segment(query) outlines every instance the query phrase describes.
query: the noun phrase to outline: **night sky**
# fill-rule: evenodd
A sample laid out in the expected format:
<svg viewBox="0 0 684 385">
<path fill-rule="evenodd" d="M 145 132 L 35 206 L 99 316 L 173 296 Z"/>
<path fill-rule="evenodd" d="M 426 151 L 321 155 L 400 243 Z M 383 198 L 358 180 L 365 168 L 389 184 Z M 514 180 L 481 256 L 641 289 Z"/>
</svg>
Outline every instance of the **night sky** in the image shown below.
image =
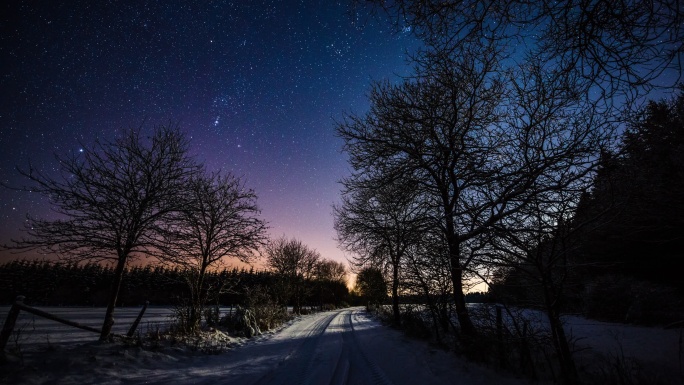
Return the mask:
<svg viewBox="0 0 684 385">
<path fill-rule="evenodd" d="M 334 121 L 346 112 L 363 113 L 368 108 L 367 93 L 371 80 L 395 79 L 410 72 L 404 53 L 417 45 L 409 33 L 394 33 L 387 22 L 370 17 L 363 8 L 351 13 L 347 1 L 233 1 L 116 1 L 8 1 L 0 5 L 0 51 L 2 75 L 0 79 L 0 178 L 4 184 L 21 185 L 15 166 L 26 167 L 30 161 L 34 167 L 51 173 L 58 169 L 54 154 L 68 154 L 91 144 L 95 138 L 112 139 L 125 128 L 177 123 L 191 140 L 192 152 L 210 168 L 243 177 L 258 195 L 263 219 L 269 222 L 271 236 L 295 237 L 322 253 L 323 257 L 344 261 L 344 255 L 336 246 L 331 205 L 339 200 L 339 180 L 350 172 L 340 142 L 334 135 Z M 0 189 L 0 244 L 17 235 L 27 213 L 43 217 L 49 214 L 49 206 L 39 195 Z M 1 253 L 0 262 L 10 257 Z"/>
</svg>

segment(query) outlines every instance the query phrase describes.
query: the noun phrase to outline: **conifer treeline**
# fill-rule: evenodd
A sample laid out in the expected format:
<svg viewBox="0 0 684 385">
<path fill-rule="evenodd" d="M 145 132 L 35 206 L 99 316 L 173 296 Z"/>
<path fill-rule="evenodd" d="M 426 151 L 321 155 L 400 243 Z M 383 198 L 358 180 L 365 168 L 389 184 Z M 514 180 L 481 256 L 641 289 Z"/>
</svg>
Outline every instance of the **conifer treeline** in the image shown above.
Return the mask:
<svg viewBox="0 0 684 385">
<path fill-rule="evenodd" d="M 110 285 L 114 272 L 113 267 L 91 263 L 81 264 L 62 262 L 30 260 L 15 260 L 0 265 L 0 305 L 10 305 L 18 295 L 26 296 L 26 304 L 40 306 L 106 306 Z M 153 305 L 177 305 L 186 299 L 188 290 L 186 279 L 188 272 L 178 268 L 169 268 L 162 266 L 145 265 L 128 268 L 125 272 L 117 306 L 139 306 L 148 300 Z M 217 302 L 222 305 L 231 305 L 244 304 L 246 300 L 246 292 L 260 286 L 272 291 L 277 289 L 282 278 L 272 272 L 252 269 L 226 268 L 220 271 L 209 272 L 207 278 L 208 286 L 221 293 L 209 305 Z M 332 304 L 336 305 L 349 300 L 348 290 L 342 282 L 316 281 L 307 281 L 306 301 L 308 305 Z"/>
</svg>

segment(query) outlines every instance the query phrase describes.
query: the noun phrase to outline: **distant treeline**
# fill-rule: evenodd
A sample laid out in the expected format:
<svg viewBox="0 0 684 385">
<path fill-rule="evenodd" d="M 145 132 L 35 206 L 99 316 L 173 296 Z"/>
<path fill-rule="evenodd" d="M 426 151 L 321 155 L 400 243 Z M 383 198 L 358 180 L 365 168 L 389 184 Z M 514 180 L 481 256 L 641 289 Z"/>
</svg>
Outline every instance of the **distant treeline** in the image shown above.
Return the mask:
<svg viewBox="0 0 684 385">
<path fill-rule="evenodd" d="M 83 264 L 50 261 L 26 260 L 19 260 L 0 264 L 0 304 L 5 305 L 11 304 L 19 294 L 25 296 L 27 304 L 46 306 L 106 306 L 114 271 L 113 267 L 93 263 Z M 188 272 L 178 268 L 169 268 L 162 266 L 146 265 L 126 269 L 117 306 L 138 306 L 149 300 L 152 305 L 175 305 L 187 300 L 188 284 L 187 285 Z M 247 297 L 246 293 L 260 288 L 272 292 L 277 291 L 283 281 L 282 277 L 270 271 L 250 269 L 227 268 L 219 271 L 209 272 L 207 278 L 208 286 L 216 293 L 212 302 L 224 305 L 244 304 Z M 335 305 L 350 301 L 349 292 L 344 283 L 335 281 L 307 280 L 304 301 L 306 305 L 330 304 Z"/>
</svg>

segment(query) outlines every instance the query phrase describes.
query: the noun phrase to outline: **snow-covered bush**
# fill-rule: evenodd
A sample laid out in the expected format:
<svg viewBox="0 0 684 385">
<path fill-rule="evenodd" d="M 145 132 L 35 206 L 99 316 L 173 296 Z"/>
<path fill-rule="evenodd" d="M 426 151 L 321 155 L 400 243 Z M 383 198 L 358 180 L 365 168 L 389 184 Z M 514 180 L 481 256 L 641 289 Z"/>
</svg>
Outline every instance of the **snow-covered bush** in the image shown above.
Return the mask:
<svg viewBox="0 0 684 385">
<path fill-rule="evenodd" d="M 417 338 L 423 339 L 427 339 L 432 336 L 429 318 L 425 311 L 413 305 L 407 305 L 402 308 L 401 321 L 402 322 L 401 327 L 407 335 Z"/>
<path fill-rule="evenodd" d="M 211 306 L 206 308 L 204 311 L 204 318 L 207 326 L 210 327 L 214 327 L 218 325 L 220 321 L 220 310 L 218 305 L 214 305 L 216 306 Z"/>
<path fill-rule="evenodd" d="M 249 338 L 253 336 L 261 334 L 261 329 L 253 311 L 250 309 L 238 306 L 235 311 L 230 313 L 223 318 L 220 323 L 223 326 L 228 328 L 232 333 L 241 334 Z"/>
<path fill-rule="evenodd" d="M 291 318 L 286 308 L 278 303 L 267 287 L 261 286 L 255 286 L 245 291 L 245 307 L 239 307 L 233 312 L 222 318 L 219 324 L 227 328 L 232 332 L 244 335 L 248 337 L 259 334 L 263 331 L 270 330 L 279 326 Z"/>
<path fill-rule="evenodd" d="M 181 334 L 190 334 L 199 330 L 198 325 L 200 319 L 194 320 L 192 316 L 192 310 L 190 302 L 186 300 L 181 300 L 173 309 L 173 313 L 168 317 L 172 320 L 169 328 L 172 333 Z"/>
</svg>

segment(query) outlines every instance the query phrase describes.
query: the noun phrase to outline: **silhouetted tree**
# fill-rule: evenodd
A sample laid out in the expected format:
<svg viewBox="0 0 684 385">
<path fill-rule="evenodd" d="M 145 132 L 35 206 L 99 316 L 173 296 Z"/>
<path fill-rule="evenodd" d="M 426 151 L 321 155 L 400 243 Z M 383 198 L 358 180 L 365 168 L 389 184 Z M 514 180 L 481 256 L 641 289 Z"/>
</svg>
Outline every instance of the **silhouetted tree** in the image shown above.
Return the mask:
<svg viewBox="0 0 684 385">
<path fill-rule="evenodd" d="M 218 264 L 225 258 L 236 258 L 243 262 L 250 262 L 254 260 L 260 247 L 265 245 L 265 235 L 266 225 L 258 216 L 260 212 L 256 204 L 257 195 L 253 191 L 246 188 L 240 179 L 229 175 L 212 174 L 208 176 L 198 175 L 187 182 L 184 206 L 163 224 L 165 241 L 158 256 L 163 261 L 188 268 L 188 282 L 191 293 L 191 302 L 189 307 L 188 324 L 192 331 L 198 327 L 210 290 L 206 285 L 205 277 L 208 269 Z M 213 288 L 217 293 L 221 288 Z"/>
<path fill-rule="evenodd" d="M 284 281 L 284 288 L 288 294 L 292 296 L 294 312 L 300 312 L 306 289 L 305 281 L 313 278 L 317 264 L 321 258 L 320 254 L 315 250 L 311 249 L 297 239 L 289 239 L 282 237 L 270 241 L 265 248 L 266 264 L 273 272 L 281 277 Z"/>
<path fill-rule="evenodd" d="M 314 275 L 315 279 L 325 281 L 330 281 L 337 282 L 346 283 L 347 269 L 346 265 L 344 263 L 332 260 L 322 259 L 315 264 L 314 270 Z"/>
<path fill-rule="evenodd" d="M 373 267 L 366 267 L 361 269 L 357 275 L 355 287 L 356 292 L 365 300 L 367 305 L 381 305 L 387 297 L 388 288 L 381 270 Z"/>
<path fill-rule="evenodd" d="M 440 340 L 440 328 L 446 332 L 452 324 L 450 318 L 450 307 L 453 290 L 451 278 L 448 247 L 440 229 L 430 228 L 419 233 L 421 240 L 408 248 L 402 263 L 402 279 L 403 289 L 408 295 L 412 295 L 423 303 L 430 312 L 433 319 L 436 339 Z"/>
<path fill-rule="evenodd" d="M 352 116 L 338 126 L 337 132 L 345 141 L 345 149 L 349 154 L 352 167 L 362 173 L 376 165 L 383 165 L 382 178 L 398 179 L 397 184 L 407 180 L 417 180 L 427 203 L 433 205 L 434 225 L 443 230 L 449 246 L 451 270 L 457 314 L 464 335 L 473 335 L 475 331 L 466 309 L 462 289 L 463 272 L 469 263 L 461 259 L 461 244 L 463 240 L 458 238 L 458 222 L 463 223 L 461 217 L 466 188 L 479 186 L 478 176 L 486 175 L 499 165 L 485 163 L 492 149 L 505 138 L 489 130 L 501 116 L 497 108 L 502 102 L 504 88 L 500 80 L 488 81 L 488 77 L 498 70 L 496 51 L 485 49 L 463 57 L 450 68 L 442 67 L 439 71 L 396 86 L 385 83 L 376 83 L 370 94 L 371 110 L 363 117 Z M 479 141 L 490 142 L 480 149 Z"/>
<path fill-rule="evenodd" d="M 36 192 L 46 197 L 55 209 L 58 219 L 51 220 L 28 217 L 24 230 L 28 237 L 15 241 L 14 249 L 39 249 L 45 253 L 55 253 L 62 258 L 78 261 L 108 261 L 116 265 L 100 340 L 109 337 L 114 320 L 114 313 L 125 267 L 130 259 L 147 254 L 155 246 L 157 226 L 172 213 L 182 208 L 184 202 L 179 192 L 184 191 L 187 181 L 199 172 L 199 166 L 188 154 L 188 142 L 178 127 L 156 127 L 150 136 L 146 136 L 139 130 L 130 130 L 114 141 L 96 141 L 94 147 L 79 153 L 56 157 L 61 173 L 57 178 L 32 168 L 18 171 L 32 183 L 22 190 Z"/>
<path fill-rule="evenodd" d="M 417 184 L 407 181 L 375 179 L 367 175 L 371 173 L 378 174 L 378 171 L 361 168 L 352 176 L 342 181 L 343 188 L 341 205 L 334 207 L 335 227 L 341 247 L 353 254 L 356 266 L 372 265 L 388 270 L 391 278 L 392 306 L 395 326 L 401 325 L 401 315 L 399 304 L 400 271 L 407 249 L 418 241 L 425 225 L 425 219 L 421 212 L 423 206 L 416 196 Z"/>
<path fill-rule="evenodd" d="M 564 1 L 544 0 L 532 2 L 521 0 L 477 0 L 473 1 L 451 0 L 355 0 L 355 3 L 368 3 L 385 10 L 399 30 L 409 27 L 426 45 L 424 55 L 459 55 L 470 50 L 471 45 L 488 45 L 494 42 L 499 44 L 505 56 L 519 62 L 526 57 L 537 58 L 554 68 L 574 73 L 585 83 L 581 90 L 587 98 L 601 99 L 603 103 L 610 104 L 617 100 L 634 99 L 643 91 L 648 91 L 659 83 L 672 88 L 681 76 L 684 41 L 684 11 L 679 0 L 663 0 L 652 2 L 637 0 L 613 1 L 596 0 L 578 1 Z M 674 76 L 662 77 L 669 70 Z"/>
<path fill-rule="evenodd" d="M 527 295 L 517 301 L 518 305 L 542 309 L 547 317 L 551 334 L 551 341 L 556 353 L 564 381 L 570 383 L 578 382 L 577 372 L 568 339 L 561 318 L 564 302 L 568 295 L 566 291 L 572 283 L 572 276 L 576 275 L 577 263 L 572 259 L 580 241 L 578 234 L 584 225 L 574 221 L 575 228 L 570 225 L 575 213 L 579 196 L 586 187 L 588 174 L 561 190 L 539 194 L 517 213 L 498 223 L 488 245 L 490 247 L 485 263 L 508 271 L 508 277 L 517 280 L 505 282 L 517 286 L 514 290 L 524 290 Z M 508 287 L 494 285 L 491 290 L 494 295 L 503 294 L 498 300 L 504 299 Z"/>
<path fill-rule="evenodd" d="M 457 57 L 446 55 L 431 57 L 423 72 L 399 85 L 376 83 L 370 95 L 371 109 L 364 117 L 352 116 L 338 126 L 338 133 L 343 139 L 353 167 L 360 174 L 378 164 L 383 164 L 382 180 L 418 181 L 419 197 L 432 209 L 427 211 L 433 226 L 440 229 L 447 246 L 455 307 L 464 341 L 477 334 L 464 300 L 464 273 L 475 268 L 476 257 L 494 226 L 522 211 L 530 202 L 547 193 L 566 189 L 593 169 L 599 149 L 609 143 L 612 127 L 606 117 L 596 113 L 595 105 L 584 102 L 576 90 L 578 80 L 570 73 L 545 67 L 543 63 L 532 59 L 516 71 L 505 71 L 501 65 L 501 53 L 496 44 L 484 47 L 472 46 Z"/>
<path fill-rule="evenodd" d="M 684 156 L 684 91 L 671 101 L 650 102 L 643 110 L 636 114 L 622 138 L 622 143 L 617 152 L 605 152 L 601 159 L 601 167 L 594 180 L 593 190 L 583 196 L 577 220 L 584 221 L 601 212 L 607 213 L 593 224 L 593 230 L 586 233 L 579 257 L 588 262 L 598 263 L 604 267 L 600 271 L 620 272 L 652 281 L 682 286 L 677 267 L 681 259 L 681 251 L 684 241 L 682 237 L 684 226 Z"/>
</svg>

